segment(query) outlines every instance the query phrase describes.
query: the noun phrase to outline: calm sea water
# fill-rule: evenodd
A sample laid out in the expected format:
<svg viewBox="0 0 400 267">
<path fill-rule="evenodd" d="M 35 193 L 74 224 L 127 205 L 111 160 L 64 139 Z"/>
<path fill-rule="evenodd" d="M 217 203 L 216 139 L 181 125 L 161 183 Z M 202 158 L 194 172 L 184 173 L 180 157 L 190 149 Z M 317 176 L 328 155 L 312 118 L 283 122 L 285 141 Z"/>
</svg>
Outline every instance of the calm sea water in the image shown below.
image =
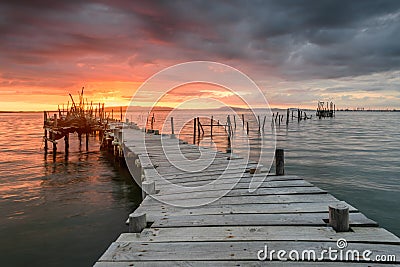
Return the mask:
<svg viewBox="0 0 400 267">
<path fill-rule="evenodd" d="M 92 266 L 109 245 L 122 232 L 127 230 L 124 222 L 129 214 L 140 201 L 138 189 L 127 174 L 116 168 L 105 155 L 99 152 L 99 142 L 91 136 L 89 151 L 83 146 L 80 150 L 76 136 L 71 136 L 69 157 L 65 158 L 63 142 L 60 142 L 59 151 L 54 162 L 51 154 L 46 159 L 42 149 L 43 123 L 43 114 L 24 114 L 0 114 L 0 240 L 0 258 L 1 266 Z"/>
<path fill-rule="evenodd" d="M 117 168 L 107 156 L 99 151 L 99 145 L 95 137 L 91 137 L 89 151 L 79 146 L 75 135 L 71 139 L 70 153 L 66 159 L 61 141 L 55 162 L 51 155 L 44 157 L 42 145 L 42 114 L 22 114 L 0 114 L 0 215 L 0 255 L 3 266 L 91 266 L 118 235 L 127 230 L 124 222 L 128 215 L 140 202 L 140 192 L 124 169 Z M 398 206 L 400 199 L 400 154 L 399 113 L 338 112 L 336 118 L 319 120 L 315 119 L 299 122 L 295 121 L 276 127 L 278 146 L 285 149 L 285 165 L 287 174 L 297 174 L 341 199 L 355 206 L 365 214 L 396 234 L 400 235 L 400 214 Z M 223 150 L 226 145 L 226 136 L 222 130 L 214 136 L 218 148 Z M 181 137 L 191 142 L 193 127 L 189 122 L 182 132 Z M 144 120 L 146 116 L 140 113 L 132 113 L 127 116 L 134 121 Z M 214 112 L 215 118 L 225 122 L 227 112 Z M 156 129 L 166 115 L 161 112 L 156 115 Z M 250 132 L 251 142 L 257 146 L 257 131 Z M 202 112 L 192 111 L 197 116 L 210 116 L 210 111 Z M 257 128 L 253 119 L 250 123 L 251 128 Z M 269 117 L 265 127 L 271 127 Z M 201 143 L 207 145 L 207 137 Z M 169 131 L 167 122 L 165 132 Z M 240 153 L 240 147 L 235 152 Z"/>
</svg>

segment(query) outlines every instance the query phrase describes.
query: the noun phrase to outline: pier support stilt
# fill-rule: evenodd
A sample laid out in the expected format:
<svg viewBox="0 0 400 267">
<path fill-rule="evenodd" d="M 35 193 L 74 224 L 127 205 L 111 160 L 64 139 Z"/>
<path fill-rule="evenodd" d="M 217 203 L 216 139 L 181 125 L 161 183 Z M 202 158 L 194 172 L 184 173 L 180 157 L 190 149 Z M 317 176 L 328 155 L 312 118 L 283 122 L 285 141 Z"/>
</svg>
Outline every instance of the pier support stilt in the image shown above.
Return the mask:
<svg viewBox="0 0 400 267">
<path fill-rule="evenodd" d="M 278 176 L 284 175 L 284 150 L 282 149 L 276 149 L 275 154 L 275 163 L 276 175 L 280 175 Z"/>
<path fill-rule="evenodd" d="M 48 151 L 48 141 L 47 137 L 48 139 L 48 134 L 46 128 L 44 131 L 44 138 L 45 136 L 44 141 L 45 142 L 44 147 L 45 153 L 49 152 Z"/>
<path fill-rule="evenodd" d="M 145 228 L 147 224 L 146 215 L 145 213 L 141 213 L 135 214 L 135 213 L 129 215 L 129 232 L 134 233 L 139 233 Z"/>
<path fill-rule="evenodd" d="M 89 149 L 89 133 L 86 133 L 85 139 L 86 143 L 86 151 L 90 150 Z"/>
<path fill-rule="evenodd" d="M 64 138 L 65 146 L 65 153 L 68 154 L 69 146 L 69 133 L 67 133 Z"/>
<path fill-rule="evenodd" d="M 341 204 L 337 204 L 333 205 L 329 205 L 329 224 L 335 231 L 340 232 L 345 232 L 349 231 L 350 227 L 349 226 L 349 208 L 347 205 Z"/>
</svg>

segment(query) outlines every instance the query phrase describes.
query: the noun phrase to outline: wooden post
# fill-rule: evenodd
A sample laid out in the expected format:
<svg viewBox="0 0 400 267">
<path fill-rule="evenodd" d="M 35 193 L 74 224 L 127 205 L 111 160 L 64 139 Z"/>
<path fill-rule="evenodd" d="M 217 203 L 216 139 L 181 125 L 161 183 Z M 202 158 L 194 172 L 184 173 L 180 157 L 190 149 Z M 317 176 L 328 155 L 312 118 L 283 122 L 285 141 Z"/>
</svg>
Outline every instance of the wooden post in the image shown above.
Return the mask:
<svg viewBox="0 0 400 267">
<path fill-rule="evenodd" d="M 301 113 L 299 108 L 298 110 L 298 121 L 302 120 L 301 119 Z"/>
<path fill-rule="evenodd" d="M 276 149 L 275 154 L 275 159 L 276 175 L 279 176 L 284 175 L 284 150 L 282 149 Z"/>
<path fill-rule="evenodd" d="M 197 119 L 195 116 L 194 120 L 194 124 L 193 128 L 194 126 L 193 131 L 193 144 L 197 143 L 196 142 L 196 129 Z"/>
<path fill-rule="evenodd" d="M 146 181 L 146 180 L 142 182 L 142 196 L 143 200 L 147 195 L 152 195 L 156 194 L 155 182 L 153 181 Z"/>
<path fill-rule="evenodd" d="M 134 213 L 129 215 L 129 232 L 134 233 L 139 233 L 145 228 L 147 224 L 146 215 L 145 213 L 137 213 L 139 214 Z"/>
<path fill-rule="evenodd" d="M 173 117 L 171 117 L 170 121 L 171 119 L 171 138 L 175 138 L 174 128 L 174 124 Z"/>
<path fill-rule="evenodd" d="M 45 148 L 45 153 L 47 153 L 48 147 L 48 138 L 47 140 L 48 136 L 46 128 L 44 131 L 44 139 L 45 143 L 44 150 Z"/>
<path fill-rule="evenodd" d="M 213 135 L 213 116 L 211 116 L 210 127 L 210 136 L 212 139 Z"/>
<path fill-rule="evenodd" d="M 69 148 L 69 133 L 66 133 L 65 138 L 64 136 L 65 148 L 65 152 L 67 155 Z"/>
<path fill-rule="evenodd" d="M 249 122 L 248 121 L 246 122 L 247 126 L 247 135 L 249 135 Z"/>
<path fill-rule="evenodd" d="M 258 129 L 259 133 L 261 130 L 261 124 L 260 117 L 261 116 L 257 115 Z"/>
<path fill-rule="evenodd" d="M 235 115 L 233 115 L 234 125 L 234 129 L 236 129 L 236 120 Z"/>
<path fill-rule="evenodd" d="M 243 130 L 245 127 L 245 118 L 243 113 L 242 116 Z"/>
<path fill-rule="evenodd" d="M 90 150 L 89 149 L 89 135 L 90 134 L 86 133 L 86 151 Z"/>
<path fill-rule="evenodd" d="M 290 111 L 288 107 L 287 111 L 286 124 L 287 126 L 289 123 L 289 121 Z"/>
<path fill-rule="evenodd" d="M 200 126 L 200 120 L 198 116 L 197 118 L 197 126 L 198 140 L 199 143 L 200 139 L 200 129 L 201 131 Z"/>
<path fill-rule="evenodd" d="M 341 204 L 332 204 L 334 205 L 329 205 L 329 224 L 335 231 L 340 232 L 345 232 L 349 231 L 350 227 L 349 226 L 349 208 L 347 205 Z"/>
<path fill-rule="evenodd" d="M 122 115 L 123 112 L 122 109 L 122 105 L 120 108 L 120 122 L 122 122 L 123 117 L 123 113 Z"/>
</svg>

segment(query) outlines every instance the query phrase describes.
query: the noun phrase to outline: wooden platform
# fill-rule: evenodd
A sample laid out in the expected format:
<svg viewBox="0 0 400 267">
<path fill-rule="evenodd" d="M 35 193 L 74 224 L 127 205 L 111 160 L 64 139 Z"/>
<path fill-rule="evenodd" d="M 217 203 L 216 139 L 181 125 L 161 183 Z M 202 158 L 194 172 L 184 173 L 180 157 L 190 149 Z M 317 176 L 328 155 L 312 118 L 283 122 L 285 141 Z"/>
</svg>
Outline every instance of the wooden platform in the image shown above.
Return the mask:
<svg viewBox="0 0 400 267">
<path fill-rule="evenodd" d="M 325 191 L 294 175 L 279 176 L 269 175 L 255 192 L 248 192 L 249 184 L 253 176 L 247 172 L 240 172 L 243 168 L 247 170 L 255 165 L 239 158 L 228 160 L 229 155 L 224 153 L 216 153 L 212 164 L 200 172 L 184 172 L 170 163 L 162 152 L 161 139 L 164 147 L 175 148 L 176 142 L 180 142 L 180 151 L 188 158 L 194 161 L 199 155 L 199 150 L 211 157 L 215 154 L 209 149 L 197 147 L 166 136 L 150 135 L 146 139 L 146 147 L 141 143 L 138 130 L 124 131 L 125 147 L 131 152 L 127 160 L 132 164 L 136 160 L 137 173 L 143 173 L 145 181 L 155 181 L 157 192 L 155 196 L 146 196 L 135 214 L 146 213 L 148 225 L 141 233 L 124 233 L 108 248 L 95 265 L 97 267 L 118 266 L 259 266 L 263 265 L 276 266 L 380 266 L 384 263 L 367 262 L 362 258 L 348 262 L 331 261 L 327 255 L 323 255 L 320 261 L 280 261 L 275 253 L 264 262 L 258 260 L 257 253 L 267 246 L 269 251 L 274 250 L 297 251 L 301 254 L 305 250 L 314 250 L 317 254 L 326 249 L 337 249 L 337 239 L 344 238 L 348 245 L 344 250 L 372 251 L 371 259 L 378 255 L 394 255 L 396 259 L 385 263 L 385 266 L 396 266 L 400 260 L 400 239 L 386 230 L 378 227 L 377 223 L 369 219 L 349 204 L 351 232 L 338 233 L 327 225 L 329 203 L 344 203 Z M 235 166 L 206 192 L 201 187 L 216 180 L 223 172 L 229 162 Z M 186 206 L 209 200 L 209 204 L 198 207 L 185 208 L 169 205 L 163 202 L 181 203 Z M 184 192 L 176 192 L 170 182 L 184 186 Z M 180 157 L 179 149 L 175 149 L 176 154 L 175 161 Z M 215 195 L 220 193 L 225 195 L 214 201 Z M 150 158 L 144 157 L 147 152 Z M 159 178 L 160 173 L 164 179 Z M 254 174 L 260 176 L 266 174 Z"/>
</svg>

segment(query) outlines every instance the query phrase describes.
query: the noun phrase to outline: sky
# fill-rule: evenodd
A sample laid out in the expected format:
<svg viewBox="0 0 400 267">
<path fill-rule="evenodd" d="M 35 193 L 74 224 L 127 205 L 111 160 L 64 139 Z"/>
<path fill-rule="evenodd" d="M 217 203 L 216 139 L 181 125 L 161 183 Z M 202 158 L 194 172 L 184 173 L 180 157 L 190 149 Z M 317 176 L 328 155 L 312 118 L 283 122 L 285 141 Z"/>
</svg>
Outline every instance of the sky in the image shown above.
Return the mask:
<svg viewBox="0 0 400 267">
<path fill-rule="evenodd" d="M 272 107 L 295 107 L 316 108 L 318 100 L 334 101 L 338 108 L 400 108 L 400 1 L 358 0 L 348 1 L 263 1 L 142 1 L 120 0 L 109 1 L 79 0 L 62 1 L 48 0 L 16 0 L 0 2 L 0 110 L 35 110 L 54 109 L 57 105 L 68 101 L 68 93 L 76 94 L 84 85 L 86 97 L 91 100 L 105 102 L 107 106 L 128 105 L 134 92 L 149 78 L 156 73 L 176 64 L 192 61 L 212 61 L 229 65 L 250 77 L 260 88 Z M 229 94 L 214 90 L 191 87 L 186 90 L 175 90 L 175 97 L 168 95 L 167 99 L 175 104 L 195 97 L 212 97 L 232 105 Z M 168 106 L 168 100 L 162 103 Z"/>
</svg>

